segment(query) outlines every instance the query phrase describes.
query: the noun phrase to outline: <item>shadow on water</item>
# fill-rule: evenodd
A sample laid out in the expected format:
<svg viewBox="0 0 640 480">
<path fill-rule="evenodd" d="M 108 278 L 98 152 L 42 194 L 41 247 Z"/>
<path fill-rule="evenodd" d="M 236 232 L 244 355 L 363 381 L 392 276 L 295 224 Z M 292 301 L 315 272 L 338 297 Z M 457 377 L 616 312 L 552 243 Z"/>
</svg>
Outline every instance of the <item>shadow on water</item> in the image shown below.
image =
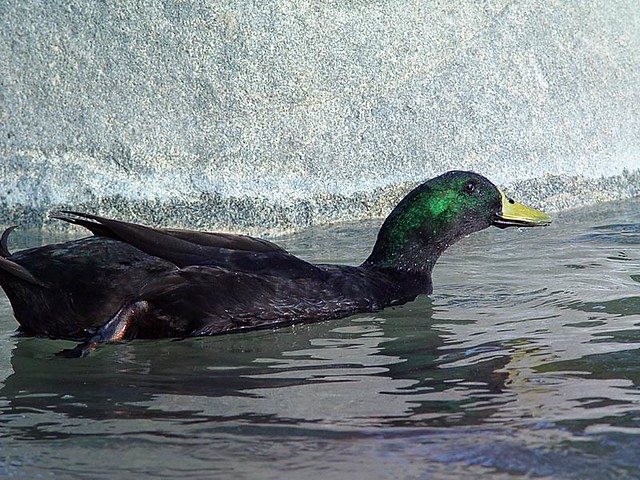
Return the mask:
<svg viewBox="0 0 640 480">
<path fill-rule="evenodd" d="M 147 407 L 134 405 L 162 394 L 207 397 L 251 397 L 256 390 L 281 388 L 324 382 L 317 374 L 320 367 L 324 376 L 368 363 L 366 357 L 372 353 L 384 355 L 379 338 L 369 340 L 366 335 L 381 331 L 379 325 L 383 320 L 373 317 L 356 318 L 356 328 L 347 320 L 289 327 L 274 331 L 259 331 L 236 335 L 175 341 L 135 341 L 120 345 L 107 345 L 85 359 L 75 360 L 59 358 L 54 355 L 66 342 L 26 338 L 18 338 L 10 359 L 13 372 L 5 380 L 0 394 L 18 414 L 23 409 L 53 409 L 67 415 L 100 419 L 106 415 L 135 416 L 137 410 L 147 411 Z M 352 357 L 338 358 L 334 361 L 330 357 L 338 348 L 356 352 Z M 191 411 L 176 413 L 177 418 L 190 419 Z M 116 407 L 128 404 L 126 412 Z M 294 360 L 308 358 L 307 362 Z"/>
<path fill-rule="evenodd" d="M 361 427 L 434 427 L 444 425 L 481 423 L 485 415 L 466 412 L 464 405 L 478 400 L 473 396 L 499 395 L 504 388 L 505 373 L 497 373 L 508 360 L 508 355 L 497 355 L 486 361 L 457 368 L 441 368 L 453 360 L 491 352 L 499 347 L 481 345 L 473 349 L 449 349 L 445 355 L 438 350 L 444 343 L 436 324 L 432 302 L 426 297 L 412 304 L 369 316 L 285 328 L 277 331 L 258 331 L 240 335 L 158 342 L 136 341 L 121 345 L 107 345 L 85 359 L 71 360 L 54 356 L 64 342 L 24 338 L 18 339 L 11 356 L 12 372 L 6 379 L 0 392 L 5 420 L 39 412 L 55 413 L 68 419 L 125 420 L 149 418 L 197 423 L 238 421 L 254 424 L 318 425 L 339 419 L 344 426 Z M 39 433 L 40 423 L 28 426 L 22 435 L 33 438 L 70 434 L 65 423 L 59 432 L 49 423 Z M 446 390 L 458 390 L 457 394 L 447 398 Z"/>
</svg>

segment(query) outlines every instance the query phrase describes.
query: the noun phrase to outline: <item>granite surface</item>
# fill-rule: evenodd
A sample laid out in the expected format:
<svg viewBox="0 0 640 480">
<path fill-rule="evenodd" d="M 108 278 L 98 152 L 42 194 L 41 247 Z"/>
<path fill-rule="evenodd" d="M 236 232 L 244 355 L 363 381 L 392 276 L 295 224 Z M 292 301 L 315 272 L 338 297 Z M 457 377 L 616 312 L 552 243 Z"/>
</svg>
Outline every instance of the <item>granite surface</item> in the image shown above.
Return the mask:
<svg viewBox="0 0 640 480">
<path fill-rule="evenodd" d="M 147 223 L 265 233 L 320 223 L 384 215 L 413 184 L 450 169 L 472 169 L 489 177 L 524 202 L 551 210 L 640 195 L 640 11 L 635 0 L 430 1 L 364 0 L 340 1 L 294 0 L 181 1 L 177 2 L 0 0 L 0 191 L 0 224 L 49 225 L 48 213 L 60 208 L 75 208 Z"/>
</svg>

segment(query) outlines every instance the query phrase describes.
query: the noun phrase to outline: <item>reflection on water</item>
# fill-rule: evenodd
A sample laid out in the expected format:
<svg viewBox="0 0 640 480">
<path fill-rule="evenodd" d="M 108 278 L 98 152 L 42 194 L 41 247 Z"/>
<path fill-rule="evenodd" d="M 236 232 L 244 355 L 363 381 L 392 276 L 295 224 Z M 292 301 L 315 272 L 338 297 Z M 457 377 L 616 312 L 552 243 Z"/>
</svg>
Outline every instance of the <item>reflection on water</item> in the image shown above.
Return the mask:
<svg viewBox="0 0 640 480">
<path fill-rule="evenodd" d="M 53 356 L 69 343 L 12 336 L 15 327 L 6 298 L 0 299 L 0 436 L 0 473 L 24 477 L 41 476 L 108 478 L 115 476 L 208 478 L 232 473 L 239 478 L 454 478 L 483 475 L 497 479 L 522 475 L 567 478 L 634 478 L 637 474 L 640 424 L 640 199 L 562 214 L 551 228 L 523 232 L 490 230 L 467 238 L 442 258 L 435 271 L 435 294 L 404 306 L 369 315 L 269 331 L 180 341 L 139 341 L 105 347 L 86 359 L 70 360 Z M 279 241 L 291 250 L 313 260 L 354 263 L 365 256 L 376 232 L 373 223 L 304 231 Z M 24 244 L 34 240 L 23 235 Z"/>
</svg>

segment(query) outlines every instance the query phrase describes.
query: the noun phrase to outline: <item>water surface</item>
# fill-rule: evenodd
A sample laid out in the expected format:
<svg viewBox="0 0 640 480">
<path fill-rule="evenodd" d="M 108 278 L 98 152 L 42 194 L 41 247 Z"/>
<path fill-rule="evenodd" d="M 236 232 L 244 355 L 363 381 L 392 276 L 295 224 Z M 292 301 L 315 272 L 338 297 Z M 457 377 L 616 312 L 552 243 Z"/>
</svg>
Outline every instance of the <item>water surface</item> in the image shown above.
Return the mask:
<svg viewBox="0 0 640 480">
<path fill-rule="evenodd" d="M 0 296 L 0 474 L 29 478 L 149 478 L 384 479 L 553 477 L 558 478 L 637 478 L 640 461 L 640 198 L 623 202 L 561 213 L 550 228 L 523 231 L 490 229 L 463 240 L 444 255 L 434 271 L 435 295 L 380 313 L 268 331 L 180 341 L 138 341 L 104 347 L 87 358 L 78 360 L 57 358 L 53 354 L 72 343 L 13 336 L 16 324 L 6 297 Z M 311 260 L 358 264 L 369 252 L 379 221 L 311 229 L 277 240 L 291 251 Z M 16 234 L 14 248 L 52 240 L 39 234 Z"/>
</svg>

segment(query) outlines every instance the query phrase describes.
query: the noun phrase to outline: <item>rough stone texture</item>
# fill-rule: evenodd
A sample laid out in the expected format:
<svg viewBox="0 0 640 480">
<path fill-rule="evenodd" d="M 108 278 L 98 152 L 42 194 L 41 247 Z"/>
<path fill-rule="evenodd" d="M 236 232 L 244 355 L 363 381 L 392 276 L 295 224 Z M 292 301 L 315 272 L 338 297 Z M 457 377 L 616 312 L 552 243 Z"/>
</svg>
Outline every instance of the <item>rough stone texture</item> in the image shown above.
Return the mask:
<svg viewBox="0 0 640 480">
<path fill-rule="evenodd" d="M 341 1 L 293 0 L 182 1 L 178 2 L 0 0 L 0 223 L 45 224 L 48 212 L 64 206 L 158 224 L 262 232 L 384 214 L 413 184 L 452 168 L 472 169 L 509 188 L 516 197 L 552 210 L 640 194 L 640 12 L 636 0 L 430 1 L 363 0 Z"/>
</svg>

